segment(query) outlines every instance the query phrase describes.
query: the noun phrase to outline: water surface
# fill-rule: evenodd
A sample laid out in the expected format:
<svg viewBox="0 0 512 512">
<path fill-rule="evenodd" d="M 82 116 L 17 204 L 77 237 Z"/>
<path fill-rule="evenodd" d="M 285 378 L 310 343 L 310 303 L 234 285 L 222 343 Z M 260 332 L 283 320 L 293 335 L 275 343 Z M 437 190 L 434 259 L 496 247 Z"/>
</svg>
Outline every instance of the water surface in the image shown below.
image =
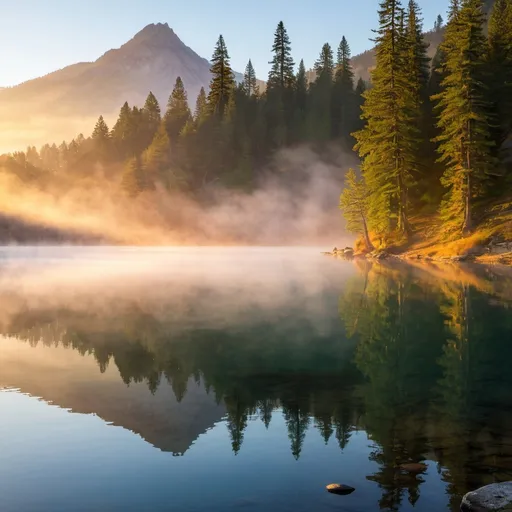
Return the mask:
<svg viewBox="0 0 512 512">
<path fill-rule="evenodd" d="M 287 511 L 419 511 L 458 510 L 461 495 L 484 484 L 512 479 L 512 276 L 502 268 L 417 266 L 344 262 L 322 257 L 317 249 L 281 248 L 182 248 L 178 249 L 70 248 L 7 248 L 0 251 L 0 487 L 3 511 Z M 350 496 L 331 496 L 324 489 L 332 481 L 356 487 Z M 424 462 L 427 470 L 415 476 L 400 469 L 401 463 Z"/>
</svg>

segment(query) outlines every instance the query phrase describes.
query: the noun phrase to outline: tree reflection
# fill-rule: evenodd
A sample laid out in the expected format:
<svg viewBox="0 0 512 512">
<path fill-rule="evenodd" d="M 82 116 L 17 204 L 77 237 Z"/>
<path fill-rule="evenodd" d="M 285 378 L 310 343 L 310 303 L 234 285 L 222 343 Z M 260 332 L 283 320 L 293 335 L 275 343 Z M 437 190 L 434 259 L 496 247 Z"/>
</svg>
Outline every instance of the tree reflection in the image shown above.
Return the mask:
<svg viewBox="0 0 512 512">
<path fill-rule="evenodd" d="M 324 332 L 314 328 L 298 312 L 276 315 L 277 321 L 262 320 L 246 326 L 225 326 L 221 328 L 182 326 L 170 310 L 157 317 L 146 312 L 135 302 L 115 319 L 63 309 L 24 311 L 12 316 L 3 331 L 32 345 L 62 346 L 93 356 L 102 374 L 114 364 L 126 385 L 144 382 L 153 394 L 167 381 L 179 403 L 186 398 L 189 383 L 197 382 L 226 407 L 226 422 L 234 454 L 241 452 L 249 418 L 259 418 L 268 430 L 277 409 L 282 414 L 287 427 L 291 454 L 299 460 L 308 433 L 315 429 L 326 444 L 336 444 L 345 451 L 355 429 L 365 429 L 373 444 L 371 456 L 376 470 L 366 477 L 382 489 L 379 505 L 382 510 L 399 510 L 405 500 L 414 505 L 419 498 L 423 478 L 399 468 L 404 463 L 434 460 L 448 485 L 453 507 L 469 488 L 512 477 L 511 400 L 509 394 L 512 385 L 510 333 L 512 329 L 512 317 L 502 294 L 507 288 L 501 279 L 497 288 L 489 275 L 445 275 L 435 268 L 371 264 L 366 261 L 358 264 L 358 273 L 345 284 L 340 297 L 327 296 L 326 302 L 338 301 L 339 320 Z"/>
</svg>

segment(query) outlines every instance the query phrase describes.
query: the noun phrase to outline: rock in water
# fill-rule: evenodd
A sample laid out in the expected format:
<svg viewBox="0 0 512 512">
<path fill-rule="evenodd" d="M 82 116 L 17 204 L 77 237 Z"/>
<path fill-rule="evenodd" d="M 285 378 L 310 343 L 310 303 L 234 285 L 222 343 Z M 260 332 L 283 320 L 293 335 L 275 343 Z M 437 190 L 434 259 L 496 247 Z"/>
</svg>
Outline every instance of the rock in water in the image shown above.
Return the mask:
<svg viewBox="0 0 512 512">
<path fill-rule="evenodd" d="M 462 512 L 489 512 L 512 511 L 512 482 L 505 482 L 487 485 L 475 491 L 467 493 L 462 500 L 461 509 Z"/>
<path fill-rule="evenodd" d="M 427 465 L 423 463 L 406 463 L 400 465 L 400 469 L 401 469 L 410 473 L 420 473 L 424 472 L 427 468 Z"/>
<path fill-rule="evenodd" d="M 355 488 L 346 485 L 340 484 L 330 484 L 326 486 L 327 491 L 334 494 L 345 495 L 351 494 L 351 493 L 355 491 Z"/>
</svg>

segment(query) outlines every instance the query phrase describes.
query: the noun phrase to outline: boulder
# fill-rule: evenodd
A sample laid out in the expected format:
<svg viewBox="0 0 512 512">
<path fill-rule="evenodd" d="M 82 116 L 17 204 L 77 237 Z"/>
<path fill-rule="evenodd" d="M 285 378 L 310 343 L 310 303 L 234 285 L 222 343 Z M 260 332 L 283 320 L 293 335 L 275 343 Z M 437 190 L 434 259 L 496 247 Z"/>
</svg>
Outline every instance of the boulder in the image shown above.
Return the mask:
<svg viewBox="0 0 512 512">
<path fill-rule="evenodd" d="M 345 495 L 346 495 L 350 494 L 356 490 L 352 487 L 347 485 L 339 484 L 330 484 L 326 486 L 327 491 L 334 494 Z"/>
<path fill-rule="evenodd" d="M 488 512 L 492 511 L 497 512 L 512 511 L 512 482 L 505 482 L 487 485 L 475 491 L 467 493 L 463 498 L 461 505 L 461 512 Z"/>
</svg>

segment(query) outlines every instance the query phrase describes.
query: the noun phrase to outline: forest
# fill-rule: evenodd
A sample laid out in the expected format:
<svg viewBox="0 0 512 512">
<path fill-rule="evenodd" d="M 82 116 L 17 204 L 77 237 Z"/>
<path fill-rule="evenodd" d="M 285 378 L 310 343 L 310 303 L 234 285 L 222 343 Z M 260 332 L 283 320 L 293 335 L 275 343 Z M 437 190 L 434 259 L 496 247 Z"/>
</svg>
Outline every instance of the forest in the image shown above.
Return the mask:
<svg viewBox="0 0 512 512">
<path fill-rule="evenodd" d="M 374 35 L 376 62 L 369 82 L 356 78 L 352 68 L 349 42 L 343 36 L 337 49 L 324 44 L 312 71 L 293 59 L 290 38 L 283 22 L 279 22 L 273 38 L 271 68 L 263 91 L 259 87 L 254 67 L 249 59 L 242 83 L 236 83 L 224 37 L 220 35 L 211 58 L 211 82 L 208 90 L 202 89 L 192 110 L 184 82 L 178 77 L 164 109 L 150 91 L 142 108 L 124 103 L 112 128 L 100 116 L 90 136 L 80 135 L 68 142 L 47 144 L 0 157 L 0 164 L 10 172 L 31 180 L 52 182 L 66 176 L 67 180 L 93 176 L 91 169 L 102 170 L 93 178 L 115 184 L 133 201 L 150 196 L 157 188 L 186 195 L 207 203 L 211 191 L 221 188 L 251 194 L 268 174 L 279 172 L 271 166 L 277 153 L 286 148 L 311 147 L 322 158 L 333 146 L 359 159 L 359 169 L 348 171 L 340 203 L 349 231 L 359 235 L 367 249 L 410 240 L 416 230 L 414 218 L 419 215 L 434 215 L 442 220 L 444 232 L 458 236 L 473 233 L 487 204 L 505 200 L 510 194 L 512 175 L 510 140 L 512 124 L 512 0 L 496 0 L 489 16 L 482 0 L 451 0 L 446 25 L 440 15 L 433 30 L 445 33 L 433 59 L 428 58 L 421 11 L 416 1 L 382 0 L 378 12 L 379 26 Z"/>
</svg>

